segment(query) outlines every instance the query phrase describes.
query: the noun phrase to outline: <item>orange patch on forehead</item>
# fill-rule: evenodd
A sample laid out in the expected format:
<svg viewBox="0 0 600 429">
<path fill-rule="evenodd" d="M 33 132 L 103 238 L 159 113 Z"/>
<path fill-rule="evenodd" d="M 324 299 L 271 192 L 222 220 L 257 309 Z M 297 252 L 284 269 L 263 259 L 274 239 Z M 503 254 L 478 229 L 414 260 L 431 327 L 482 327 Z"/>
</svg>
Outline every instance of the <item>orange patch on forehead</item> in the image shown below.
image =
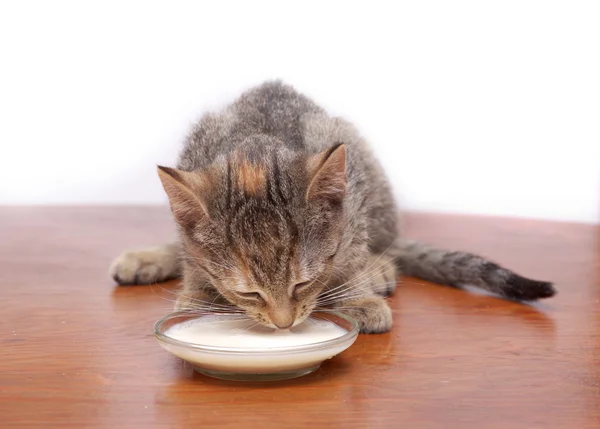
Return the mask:
<svg viewBox="0 0 600 429">
<path fill-rule="evenodd" d="M 261 167 L 245 161 L 239 164 L 237 175 L 237 183 L 240 188 L 250 195 L 257 195 L 265 191 L 266 179 L 266 171 Z"/>
</svg>

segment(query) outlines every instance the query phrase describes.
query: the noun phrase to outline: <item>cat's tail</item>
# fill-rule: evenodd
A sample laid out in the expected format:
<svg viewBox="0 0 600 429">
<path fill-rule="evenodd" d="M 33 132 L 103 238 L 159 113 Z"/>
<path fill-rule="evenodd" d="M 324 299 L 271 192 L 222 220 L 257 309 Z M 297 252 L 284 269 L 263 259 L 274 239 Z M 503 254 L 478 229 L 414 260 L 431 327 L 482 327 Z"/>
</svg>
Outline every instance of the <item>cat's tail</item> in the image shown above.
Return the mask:
<svg viewBox="0 0 600 429">
<path fill-rule="evenodd" d="M 525 278 L 478 255 L 459 251 L 449 251 L 434 248 L 419 242 L 400 240 L 394 250 L 395 256 L 401 271 L 404 275 L 411 276 L 435 283 L 458 287 L 470 285 L 475 286 L 503 297 L 510 299 L 526 301 L 552 297 L 556 292 L 552 283 Z"/>
</svg>

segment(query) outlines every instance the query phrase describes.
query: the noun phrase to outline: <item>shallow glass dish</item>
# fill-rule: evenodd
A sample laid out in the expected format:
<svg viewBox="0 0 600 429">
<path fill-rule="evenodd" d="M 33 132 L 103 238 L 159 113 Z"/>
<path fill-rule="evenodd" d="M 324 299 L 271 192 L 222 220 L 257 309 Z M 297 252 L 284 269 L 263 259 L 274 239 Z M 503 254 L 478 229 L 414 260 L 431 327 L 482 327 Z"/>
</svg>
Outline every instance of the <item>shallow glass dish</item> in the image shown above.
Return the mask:
<svg viewBox="0 0 600 429">
<path fill-rule="evenodd" d="M 205 375 L 220 379 L 244 381 L 258 381 L 281 380 L 299 377 L 310 373 L 318 369 L 322 362 L 335 356 L 347 349 L 355 342 L 359 332 L 358 324 L 355 320 L 343 314 L 335 312 L 313 312 L 311 319 L 327 320 L 341 328 L 340 336 L 327 340 L 307 344 L 264 348 L 212 346 L 178 340 L 169 336 L 167 331 L 173 326 L 199 318 L 215 315 L 209 312 L 200 312 L 180 311 L 168 315 L 157 321 L 154 327 L 154 334 L 160 345 L 170 353 L 192 364 L 195 370 Z"/>
</svg>

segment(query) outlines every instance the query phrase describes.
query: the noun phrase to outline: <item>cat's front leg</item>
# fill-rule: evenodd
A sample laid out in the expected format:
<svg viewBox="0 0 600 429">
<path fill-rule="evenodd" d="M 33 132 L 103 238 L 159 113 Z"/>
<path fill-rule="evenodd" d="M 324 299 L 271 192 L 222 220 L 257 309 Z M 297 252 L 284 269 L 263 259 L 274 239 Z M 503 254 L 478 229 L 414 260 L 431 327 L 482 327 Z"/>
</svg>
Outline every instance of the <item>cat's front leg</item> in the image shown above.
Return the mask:
<svg viewBox="0 0 600 429">
<path fill-rule="evenodd" d="M 368 259 L 364 270 L 354 277 L 354 280 L 350 281 L 344 290 L 348 292 L 345 298 L 342 294 L 341 300 L 333 305 L 358 321 L 361 333 L 379 333 L 388 332 L 392 326 L 392 311 L 383 297 L 391 294 L 395 289 L 397 276 L 399 275 L 398 268 L 392 255 L 380 254 L 371 254 Z M 341 294 L 335 291 L 333 296 Z"/>
<path fill-rule="evenodd" d="M 339 307 L 341 312 L 357 320 L 361 333 L 369 334 L 384 333 L 390 331 L 392 326 L 392 312 L 384 298 L 376 295 L 367 296 L 357 298 L 347 301 L 342 301 L 333 307 Z"/>
<path fill-rule="evenodd" d="M 167 244 L 141 249 L 127 251 L 123 253 L 113 261 L 109 270 L 109 274 L 119 285 L 150 284 L 161 282 L 181 276 L 181 265 L 179 261 L 179 244 L 175 242 Z"/>
</svg>

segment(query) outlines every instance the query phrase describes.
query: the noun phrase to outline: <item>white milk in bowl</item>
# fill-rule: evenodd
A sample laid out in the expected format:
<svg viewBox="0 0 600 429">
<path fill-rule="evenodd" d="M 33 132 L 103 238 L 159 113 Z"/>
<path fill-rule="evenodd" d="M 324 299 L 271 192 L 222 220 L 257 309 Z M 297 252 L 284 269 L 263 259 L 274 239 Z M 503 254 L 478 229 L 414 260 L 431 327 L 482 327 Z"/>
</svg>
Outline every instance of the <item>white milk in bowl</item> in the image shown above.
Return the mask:
<svg viewBox="0 0 600 429">
<path fill-rule="evenodd" d="M 297 377 L 315 371 L 323 361 L 340 353 L 352 345 L 358 335 L 358 328 L 356 322 L 346 316 L 336 313 L 316 313 L 302 323 L 287 330 L 279 330 L 263 326 L 247 318 L 234 315 L 202 314 L 193 315 L 184 311 L 167 316 L 157 323 L 155 333 L 162 347 L 173 354 L 191 363 L 198 372 L 214 377 L 238 380 L 271 380 Z"/>
</svg>

